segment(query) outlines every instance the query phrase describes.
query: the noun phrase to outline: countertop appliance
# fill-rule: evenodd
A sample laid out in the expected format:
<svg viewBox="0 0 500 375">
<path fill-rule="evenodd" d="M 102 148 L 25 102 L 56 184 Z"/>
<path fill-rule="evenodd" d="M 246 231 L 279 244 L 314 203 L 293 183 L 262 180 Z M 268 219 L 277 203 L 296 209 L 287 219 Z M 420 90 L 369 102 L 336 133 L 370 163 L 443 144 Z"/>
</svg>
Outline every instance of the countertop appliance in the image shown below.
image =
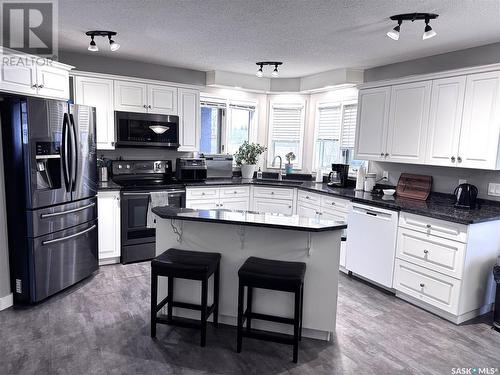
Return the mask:
<svg viewBox="0 0 500 375">
<path fill-rule="evenodd" d="M 176 180 L 186 182 L 195 181 L 203 181 L 207 179 L 207 166 L 205 158 L 176 158 Z"/>
<path fill-rule="evenodd" d="M 405 173 L 401 173 L 396 189 L 396 196 L 403 198 L 407 198 L 419 200 L 426 200 L 430 193 L 432 185 L 432 176 L 413 174 Z"/>
<path fill-rule="evenodd" d="M 454 206 L 458 208 L 471 209 L 476 209 L 478 191 L 477 187 L 470 184 L 466 183 L 464 184 L 459 184 L 454 191 L 456 201 Z"/>
<path fill-rule="evenodd" d="M 398 219 L 398 212 L 369 206 L 356 203 L 353 203 L 348 215 L 347 241 L 346 256 L 346 268 L 356 274 L 387 288 L 392 288 Z"/>
<path fill-rule="evenodd" d="M 203 155 L 206 161 L 207 173 L 207 179 L 229 179 L 233 177 L 233 156 L 226 154 L 211 154 L 209 155 Z"/>
<path fill-rule="evenodd" d="M 185 189 L 182 185 L 176 184 L 172 181 L 172 162 L 168 160 L 126 160 L 112 162 L 113 181 L 123 187 L 120 192 L 121 224 L 121 260 L 123 264 L 155 258 L 155 228 L 148 227 L 147 217 L 150 207 L 150 192 L 165 192 L 168 196 L 168 205 L 174 207 L 185 207 Z"/>
<path fill-rule="evenodd" d="M 0 101 L 4 156 L 11 282 L 15 302 L 33 303 L 38 302 L 62 290 L 92 274 L 98 267 L 97 206 L 96 198 L 98 185 L 97 168 L 95 108 L 81 105 L 68 104 L 64 101 L 5 95 Z"/>
<path fill-rule="evenodd" d="M 348 175 L 349 169 L 349 165 L 347 164 L 332 164 L 332 171 L 329 173 L 327 186 L 340 187 L 345 187 L 347 184 Z"/>
<path fill-rule="evenodd" d="M 136 113 L 115 111 L 115 117 L 116 135 L 117 141 L 116 143 L 117 147 L 153 147 L 170 148 L 175 149 L 179 147 L 179 117 L 172 115 L 165 115 L 145 113 Z"/>
</svg>

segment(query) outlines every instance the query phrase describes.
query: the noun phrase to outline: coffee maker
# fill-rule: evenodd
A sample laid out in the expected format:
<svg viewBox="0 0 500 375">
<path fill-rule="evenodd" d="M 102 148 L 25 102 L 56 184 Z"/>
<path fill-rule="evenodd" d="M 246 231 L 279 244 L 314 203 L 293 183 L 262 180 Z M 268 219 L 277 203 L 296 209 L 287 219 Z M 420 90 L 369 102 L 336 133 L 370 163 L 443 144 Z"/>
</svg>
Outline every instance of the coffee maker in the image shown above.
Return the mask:
<svg viewBox="0 0 500 375">
<path fill-rule="evenodd" d="M 347 164 L 332 164 L 332 172 L 329 173 L 327 186 L 338 187 L 345 187 L 347 184 L 348 175 L 349 169 L 349 165 Z"/>
</svg>

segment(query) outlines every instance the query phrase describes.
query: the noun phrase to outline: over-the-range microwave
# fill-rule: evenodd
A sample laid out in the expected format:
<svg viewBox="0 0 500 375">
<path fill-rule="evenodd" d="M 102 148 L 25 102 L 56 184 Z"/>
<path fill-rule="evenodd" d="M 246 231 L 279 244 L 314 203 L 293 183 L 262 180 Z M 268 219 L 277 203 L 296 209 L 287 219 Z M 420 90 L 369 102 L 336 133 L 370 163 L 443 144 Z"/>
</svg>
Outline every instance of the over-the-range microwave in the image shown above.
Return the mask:
<svg viewBox="0 0 500 375">
<path fill-rule="evenodd" d="M 143 113 L 139 113 L 115 111 L 116 143 L 117 147 L 152 147 L 179 148 L 179 117 L 174 115 L 166 115 Z"/>
</svg>

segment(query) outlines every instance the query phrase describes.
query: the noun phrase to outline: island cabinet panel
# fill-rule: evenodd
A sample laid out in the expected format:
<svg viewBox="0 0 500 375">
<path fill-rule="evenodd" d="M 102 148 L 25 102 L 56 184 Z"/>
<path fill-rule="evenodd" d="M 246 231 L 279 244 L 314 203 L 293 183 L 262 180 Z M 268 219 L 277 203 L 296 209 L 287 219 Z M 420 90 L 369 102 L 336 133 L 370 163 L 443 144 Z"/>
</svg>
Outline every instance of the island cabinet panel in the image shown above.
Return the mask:
<svg viewBox="0 0 500 375">
<path fill-rule="evenodd" d="M 118 263 L 120 260 L 121 251 L 120 232 L 120 191 L 100 191 L 98 194 L 98 247 L 99 265 Z"/>
<path fill-rule="evenodd" d="M 249 210 L 249 198 L 250 190 L 249 186 L 235 186 L 233 187 L 225 187 L 207 188 L 203 187 L 187 188 L 186 191 L 186 207 L 196 209 L 216 209 L 221 208 L 233 210 Z"/>
</svg>

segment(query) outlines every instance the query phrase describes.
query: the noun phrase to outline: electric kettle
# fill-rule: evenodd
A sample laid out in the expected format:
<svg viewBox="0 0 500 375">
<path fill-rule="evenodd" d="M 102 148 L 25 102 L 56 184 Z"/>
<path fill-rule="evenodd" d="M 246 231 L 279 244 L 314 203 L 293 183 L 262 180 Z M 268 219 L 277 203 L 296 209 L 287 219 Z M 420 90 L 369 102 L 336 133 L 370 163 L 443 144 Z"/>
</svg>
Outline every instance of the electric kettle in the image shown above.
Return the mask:
<svg viewBox="0 0 500 375">
<path fill-rule="evenodd" d="M 472 209 L 476 209 L 476 203 L 477 199 L 478 191 L 477 187 L 473 185 L 465 183 L 466 184 L 461 184 L 457 186 L 454 192 L 455 198 L 455 207 L 459 208 Z"/>
</svg>

